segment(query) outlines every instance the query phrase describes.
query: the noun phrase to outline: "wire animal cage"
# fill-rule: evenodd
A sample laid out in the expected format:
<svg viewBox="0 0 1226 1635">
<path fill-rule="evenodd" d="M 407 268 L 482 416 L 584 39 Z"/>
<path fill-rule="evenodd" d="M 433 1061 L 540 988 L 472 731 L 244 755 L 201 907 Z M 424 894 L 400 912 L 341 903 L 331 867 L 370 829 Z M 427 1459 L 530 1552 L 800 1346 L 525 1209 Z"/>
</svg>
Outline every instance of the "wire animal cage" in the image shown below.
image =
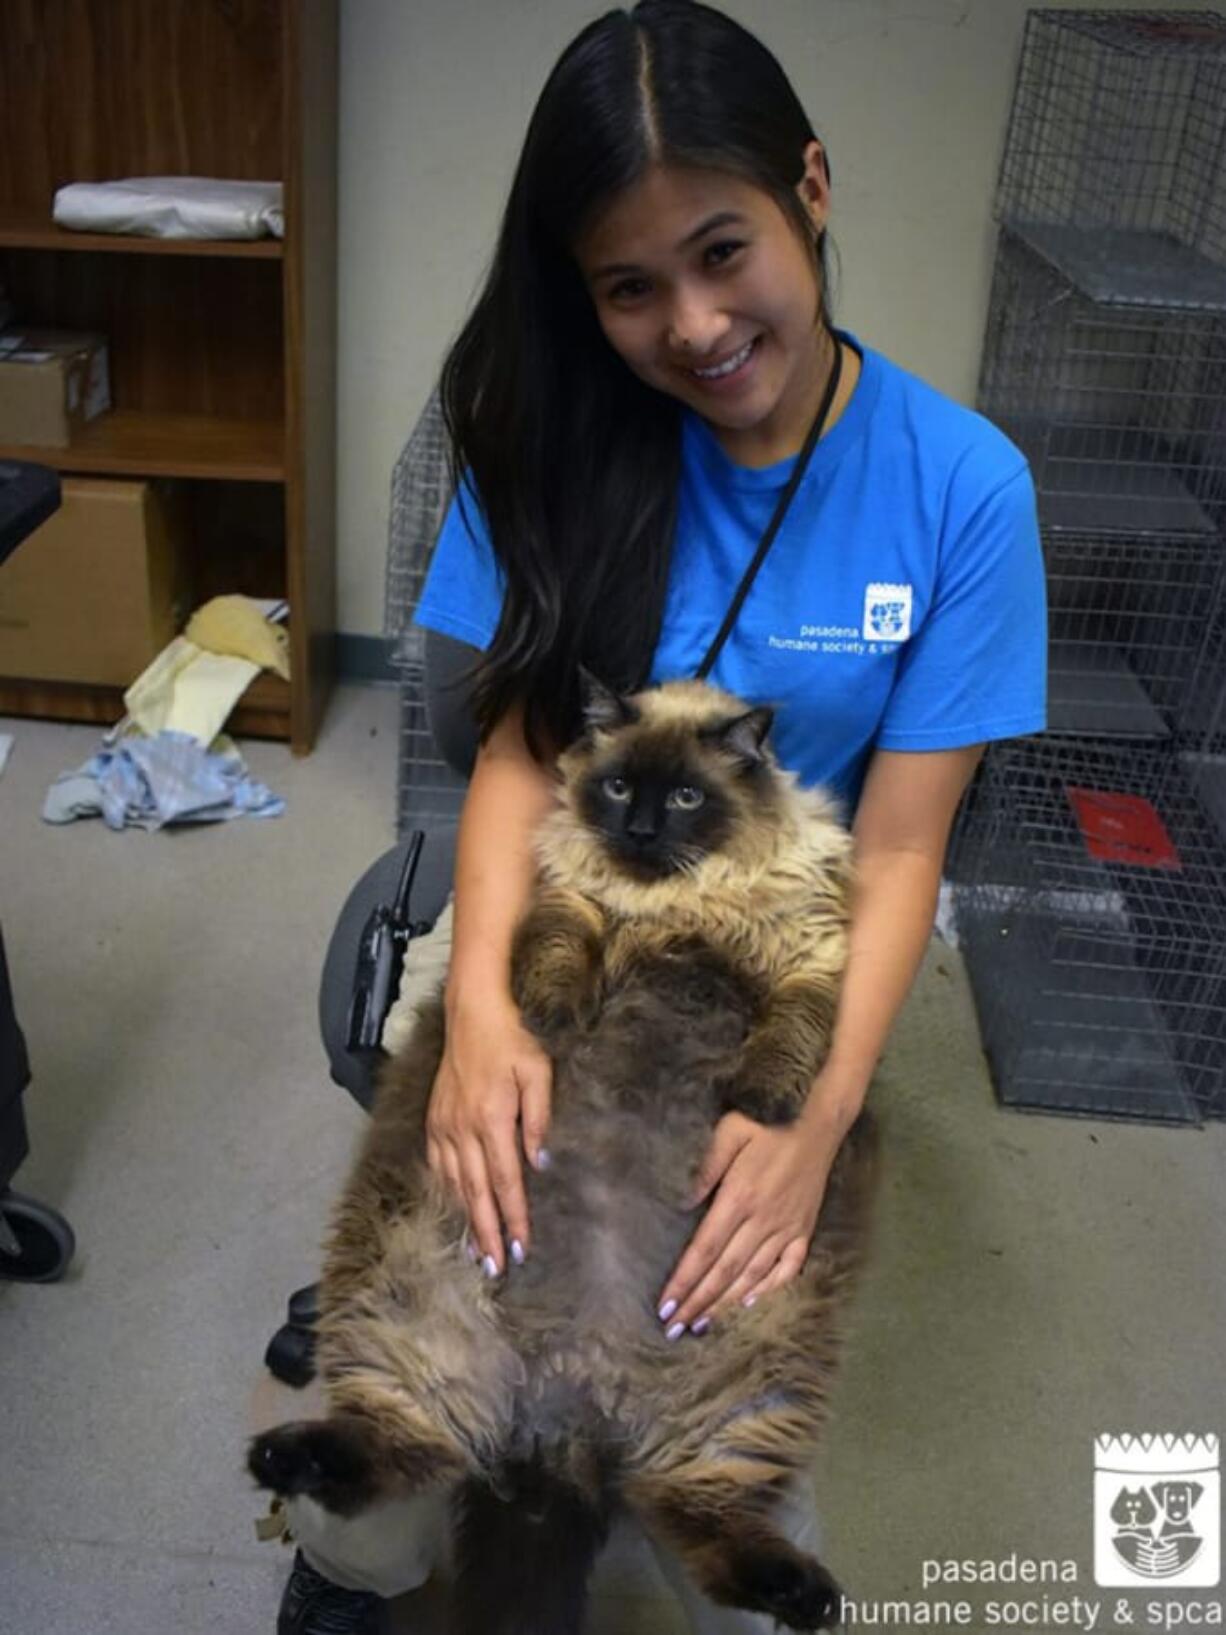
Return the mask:
<svg viewBox="0 0 1226 1635">
<path fill-rule="evenodd" d="M 979 815 L 969 842 L 969 883 L 960 887 L 957 918 L 983 1037 L 1000 1099 L 1007 1105 L 1104 1117 L 1190 1122 L 1225 1113 L 1226 1041 L 1221 1022 L 1226 1008 L 1226 878 L 1221 835 L 1207 814 L 1192 766 L 1169 748 L 1033 738 L 1001 747 L 986 761 L 979 791 Z"/>
<path fill-rule="evenodd" d="M 1172 741 L 1181 746 L 1203 749 L 1213 703 L 1209 637 L 1223 615 L 1223 556 L 1219 540 L 1213 535 L 1156 539 L 1049 533 L 1043 543 L 1047 574 L 1049 622 L 1048 719 L 1050 732 L 1088 737 Z"/>
<path fill-rule="evenodd" d="M 1027 21 L 996 203 L 997 215 L 1092 299 L 1161 306 L 1222 309 L 1226 296 L 1226 186 L 1226 18 L 1214 11 L 1139 11 L 1035 10 Z"/>
<path fill-rule="evenodd" d="M 1005 1104 L 1059 1112 L 1183 1122 L 1226 1115 L 1226 598 L 1226 21 L 1213 12 L 1042 11 L 1029 13 L 997 195 L 999 238 L 977 405 L 1027 453 L 1038 495 L 1049 600 L 1049 736 L 992 746 L 958 819 L 951 856 L 959 929 L 997 1091 Z"/>
<path fill-rule="evenodd" d="M 1031 462 L 1045 531 L 1214 538 L 1226 517 L 1226 300 L 1221 310 L 1108 304 L 1089 298 L 1027 242 L 1006 229 L 999 236 L 980 377 L 978 404 L 1019 446 Z"/>
<path fill-rule="evenodd" d="M 452 495 L 445 428 L 438 392 L 433 392 L 393 470 L 385 594 L 385 634 L 389 641 L 391 662 L 400 672 L 400 716 L 397 791 L 397 833 L 401 837 L 424 820 L 457 821 L 466 783 L 440 757 L 429 720 L 425 692 L 425 635 L 411 621 L 421 595 L 432 552 Z"/>
</svg>

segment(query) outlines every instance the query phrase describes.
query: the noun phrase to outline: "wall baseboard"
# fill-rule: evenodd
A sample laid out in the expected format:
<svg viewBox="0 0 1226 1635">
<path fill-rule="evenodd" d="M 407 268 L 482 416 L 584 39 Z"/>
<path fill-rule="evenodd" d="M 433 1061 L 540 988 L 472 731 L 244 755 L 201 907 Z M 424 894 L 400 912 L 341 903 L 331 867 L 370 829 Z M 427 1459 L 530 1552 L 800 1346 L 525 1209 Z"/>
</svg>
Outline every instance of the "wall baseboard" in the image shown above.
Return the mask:
<svg viewBox="0 0 1226 1635">
<path fill-rule="evenodd" d="M 399 674 L 389 661 L 390 645 L 386 638 L 379 636 L 337 633 L 336 639 L 337 676 L 341 681 L 372 685 L 397 686 L 400 680 Z"/>
</svg>

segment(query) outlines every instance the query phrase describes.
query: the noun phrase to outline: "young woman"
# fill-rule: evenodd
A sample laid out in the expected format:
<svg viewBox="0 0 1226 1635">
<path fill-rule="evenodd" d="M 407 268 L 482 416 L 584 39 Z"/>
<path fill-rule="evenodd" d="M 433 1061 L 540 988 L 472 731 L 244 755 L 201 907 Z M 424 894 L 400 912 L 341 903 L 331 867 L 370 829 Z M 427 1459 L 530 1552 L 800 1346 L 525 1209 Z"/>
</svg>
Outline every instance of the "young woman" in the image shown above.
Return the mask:
<svg viewBox="0 0 1226 1635">
<path fill-rule="evenodd" d="M 698 670 L 792 478 L 800 480 L 714 663 L 711 679 L 748 700 L 776 705 L 773 746 L 783 764 L 841 794 L 855 836 L 859 878 L 848 968 L 830 1054 L 797 1125 L 769 1129 L 733 1113 L 718 1124 L 695 1199 L 711 1199 L 704 1221 L 656 1300 L 667 1337 L 700 1336 L 733 1302 L 760 1299 L 795 1275 L 806 1254 L 832 1158 L 858 1107 L 930 933 L 951 818 L 986 741 L 1042 729 L 1045 709 L 1045 602 L 1033 490 L 1023 455 L 996 430 L 831 324 L 826 249 L 831 177 L 824 150 L 774 56 L 728 17 L 690 0 L 647 0 L 585 28 L 554 67 L 531 120 L 487 283 L 443 370 L 443 398 L 461 491 L 443 526 L 417 621 L 484 650 L 476 699 L 484 737 L 461 820 L 445 1052 L 427 1121 L 431 1162 L 463 1198 L 488 1276 L 509 1276 L 533 1249 L 520 1163 L 548 1164 L 550 1063 L 521 1023 L 509 991 L 509 945 L 531 885 L 530 835 L 551 802 L 551 758 L 574 730 L 579 663 L 622 690 Z M 403 1588 L 418 1578 L 369 1568 L 376 1547 L 298 1532 L 314 1565 L 350 1587 Z M 311 1576 L 300 1557 L 297 1631 L 370 1604 Z M 694 1630 L 755 1630 L 761 1620 L 710 1606 L 686 1596 Z"/>
</svg>

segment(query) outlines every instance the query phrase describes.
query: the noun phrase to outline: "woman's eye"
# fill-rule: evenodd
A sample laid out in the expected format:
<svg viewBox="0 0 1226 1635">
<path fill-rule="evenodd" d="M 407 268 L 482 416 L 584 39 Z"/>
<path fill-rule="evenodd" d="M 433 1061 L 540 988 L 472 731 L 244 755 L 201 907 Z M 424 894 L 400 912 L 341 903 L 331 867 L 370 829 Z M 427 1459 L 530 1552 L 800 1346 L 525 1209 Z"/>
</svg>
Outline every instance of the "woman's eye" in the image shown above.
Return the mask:
<svg viewBox="0 0 1226 1635">
<path fill-rule="evenodd" d="M 602 785 L 603 791 L 608 798 L 617 802 L 627 801 L 630 797 L 630 787 L 627 781 L 619 776 L 611 776 L 604 779 Z"/>
<path fill-rule="evenodd" d="M 629 278 L 620 281 L 611 288 L 609 295 L 611 299 L 634 299 L 640 296 L 648 287 L 645 279 Z"/>
<path fill-rule="evenodd" d="M 706 255 L 708 259 L 715 257 L 713 265 L 724 265 L 740 250 L 745 247 L 741 241 L 722 241 L 707 248 Z"/>
<path fill-rule="evenodd" d="M 671 791 L 667 803 L 680 810 L 694 810 L 702 804 L 705 798 L 703 791 L 691 786 L 681 786 Z"/>
</svg>

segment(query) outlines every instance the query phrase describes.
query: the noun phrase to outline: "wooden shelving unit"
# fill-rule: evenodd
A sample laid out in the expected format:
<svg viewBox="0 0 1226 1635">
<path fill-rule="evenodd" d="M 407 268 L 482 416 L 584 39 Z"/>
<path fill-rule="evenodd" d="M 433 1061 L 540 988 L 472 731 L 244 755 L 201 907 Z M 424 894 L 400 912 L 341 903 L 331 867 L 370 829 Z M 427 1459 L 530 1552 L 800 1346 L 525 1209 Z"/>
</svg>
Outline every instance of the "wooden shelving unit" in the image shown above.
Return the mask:
<svg viewBox="0 0 1226 1635">
<path fill-rule="evenodd" d="M 218 416 L 165 414 L 118 409 L 88 424 L 69 449 L 0 443 L 0 456 L 36 461 L 66 472 L 183 477 L 244 481 L 283 482 L 285 477 L 284 428 L 279 422 L 246 421 Z"/>
<path fill-rule="evenodd" d="M 333 681 L 335 635 L 335 320 L 337 5 L 329 0 L 0 0 L 0 279 L 23 324 L 102 331 L 108 338 L 114 411 L 89 425 L 69 449 L 0 445 L 0 456 L 40 460 L 66 473 L 180 479 L 200 600 L 225 588 L 289 598 L 292 683 L 261 677 L 230 721 L 233 731 L 288 738 L 296 753 L 309 752 Z M 283 182 L 286 240 L 188 242 L 62 231 L 51 220 L 51 200 L 61 184 L 137 175 L 195 175 Z M 0 711 L 91 721 L 116 719 L 117 691 L 0 677 Z"/>
<path fill-rule="evenodd" d="M 283 241 L 275 239 L 244 241 L 194 241 L 159 239 L 69 231 L 43 219 L 14 214 L 0 218 L 0 247 L 49 249 L 72 252 L 235 257 L 274 260 L 283 259 Z"/>
</svg>

